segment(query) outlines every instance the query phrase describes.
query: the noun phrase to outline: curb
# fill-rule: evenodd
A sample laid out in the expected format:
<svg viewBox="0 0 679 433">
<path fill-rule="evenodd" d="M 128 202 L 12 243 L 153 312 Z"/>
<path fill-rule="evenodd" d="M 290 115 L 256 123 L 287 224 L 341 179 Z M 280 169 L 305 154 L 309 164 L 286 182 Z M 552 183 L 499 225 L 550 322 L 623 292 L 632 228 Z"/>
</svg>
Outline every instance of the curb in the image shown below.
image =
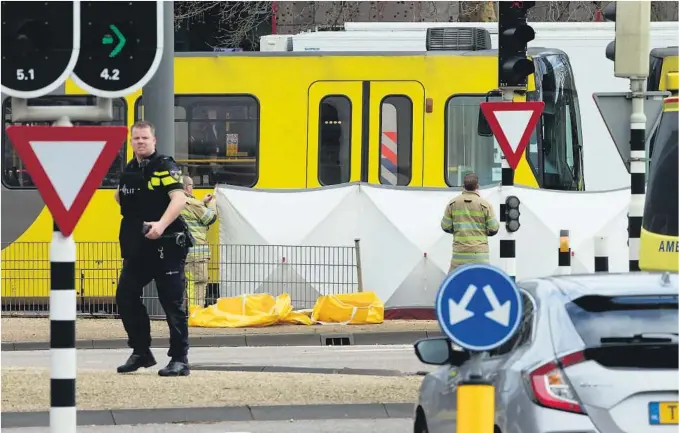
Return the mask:
<svg viewBox="0 0 679 433">
<path fill-rule="evenodd" d="M 278 366 L 253 366 L 231 365 L 209 364 L 190 364 L 191 371 L 209 371 L 232 372 L 251 372 L 274 373 L 292 373 L 325 374 L 359 375 L 376 376 L 418 376 L 417 372 L 403 372 L 398 370 L 382 369 L 366 369 L 344 368 L 328 368 L 306 367 Z"/>
<path fill-rule="evenodd" d="M 189 337 L 189 347 L 250 347 L 273 346 L 336 346 L 359 345 L 388 345 L 411 344 L 420 339 L 444 335 L 439 331 L 401 331 L 354 333 L 274 334 L 231 335 L 215 336 L 197 336 Z M 127 339 L 122 338 L 118 339 L 86 340 L 76 340 L 76 349 L 117 349 L 128 348 Z M 49 342 L 34 341 L 36 342 L 2 342 L 0 351 L 16 351 L 49 350 L 50 346 Z M 166 348 L 169 344 L 169 338 L 153 338 L 151 347 L 158 348 Z"/>
<path fill-rule="evenodd" d="M 263 406 L 237 406 L 145 409 L 93 410 L 80 410 L 77 414 L 77 426 L 88 426 L 188 423 L 251 421 L 316 420 L 325 419 L 363 419 L 412 418 L 414 411 L 414 403 L 375 403 L 371 404 L 335 404 Z M 1 428 L 36 427 L 49 427 L 49 412 L 1 412 Z"/>
</svg>

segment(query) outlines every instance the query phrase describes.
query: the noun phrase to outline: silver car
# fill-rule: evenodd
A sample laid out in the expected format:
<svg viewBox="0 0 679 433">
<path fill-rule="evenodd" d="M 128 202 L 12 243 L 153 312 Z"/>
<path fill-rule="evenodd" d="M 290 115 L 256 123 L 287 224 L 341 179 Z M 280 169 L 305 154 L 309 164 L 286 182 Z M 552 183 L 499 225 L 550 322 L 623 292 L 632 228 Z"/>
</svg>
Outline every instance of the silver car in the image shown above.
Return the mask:
<svg viewBox="0 0 679 433">
<path fill-rule="evenodd" d="M 480 364 L 482 377 L 493 383 L 495 390 L 495 433 L 676 433 L 679 416 L 678 290 L 677 274 L 636 272 L 621 274 L 592 274 L 538 278 L 518 282 L 524 305 L 524 316 L 516 334 L 507 343 L 487 354 Z M 452 345 L 445 336 L 416 341 L 414 350 L 421 362 L 441 366 L 424 377 L 415 409 L 414 433 L 450 433 L 456 431 L 456 401 L 458 383 L 469 376 L 469 353 Z"/>
</svg>

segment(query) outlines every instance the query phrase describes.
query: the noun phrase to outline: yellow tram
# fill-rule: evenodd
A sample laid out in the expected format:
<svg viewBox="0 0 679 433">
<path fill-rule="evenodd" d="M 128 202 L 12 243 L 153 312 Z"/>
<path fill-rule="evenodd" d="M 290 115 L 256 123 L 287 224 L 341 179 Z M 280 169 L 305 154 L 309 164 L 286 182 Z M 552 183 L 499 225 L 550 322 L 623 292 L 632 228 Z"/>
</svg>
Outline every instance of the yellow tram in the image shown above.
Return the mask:
<svg viewBox="0 0 679 433">
<path fill-rule="evenodd" d="M 496 50 L 457 51 L 451 46 L 447 51 L 346 53 L 332 52 L 177 53 L 175 59 L 175 158 L 194 179 L 195 194 L 200 198 L 219 184 L 268 189 L 313 188 L 356 181 L 410 187 L 460 187 L 466 170 L 479 173 L 482 186 L 500 183 L 500 151 L 492 136 L 478 134 L 479 105 L 497 84 L 497 54 Z M 562 190 L 584 190 L 582 142 L 578 97 L 568 56 L 560 50 L 530 49 L 537 73 L 530 75 L 526 100 L 544 100 L 546 108 L 515 174 L 515 183 L 531 187 Z M 29 297 L 32 304 L 46 302 L 48 294 L 48 245 L 52 232 L 51 218 L 5 133 L 2 139 L 2 290 L 3 306 Z M 77 289 L 84 303 L 108 302 L 114 295 L 120 261 L 117 243 L 120 211 L 112 196 L 123 166 L 133 155 L 127 142 L 75 229 L 74 238 L 78 242 Z M 144 115 L 141 91 L 114 101 L 114 124 L 129 125 Z M 92 104 L 94 99 L 68 80 L 62 95 L 42 97 L 39 104 Z M 6 125 L 10 122 L 11 99 L 2 102 Z M 211 239 L 217 244 L 217 223 L 211 229 Z"/>
</svg>

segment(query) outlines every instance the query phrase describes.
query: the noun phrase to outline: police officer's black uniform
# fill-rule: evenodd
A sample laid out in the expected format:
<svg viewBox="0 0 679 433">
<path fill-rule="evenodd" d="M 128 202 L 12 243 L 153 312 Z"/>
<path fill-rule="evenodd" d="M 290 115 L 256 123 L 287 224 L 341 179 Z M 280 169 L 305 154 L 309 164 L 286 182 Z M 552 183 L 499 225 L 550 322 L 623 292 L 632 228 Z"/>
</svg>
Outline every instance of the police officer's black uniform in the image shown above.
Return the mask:
<svg viewBox="0 0 679 433">
<path fill-rule="evenodd" d="M 170 192 L 183 189 L 180 170 L 173 159 L 155 153 L 140 162 L 135 158 L 124 168 L 119 187 L 119 196 L 122 218 L 119 237 L 123 266 L 116 295 L 118 310 L 128 337 L 128 345 L 133 349 L 133 353 L 125 364 L 117 368 L 119 373 L 135 371 L 141 367 L 151 367 L 157 363 L 150 351 L 151 338 L 149 317 L 141 298 L 143 287 L 155 279 L 159 300 L 166 314 L 170 335 L 170 347 L 167 355 L 172 358 L 167 367 L 158 371 L 161 376 L 189 375 L 187 355 L 188 351 L 188 328 L 186 311 L 184 306 L 185 284 L 184 266 L 187 253 L 192 243 L 192 238 L 183 220 L 179 217 L 167 227 L 160 239 L 152 240 L 144 237 L 144 222 L 159 221 L 170 203 Z"/>
</svg>

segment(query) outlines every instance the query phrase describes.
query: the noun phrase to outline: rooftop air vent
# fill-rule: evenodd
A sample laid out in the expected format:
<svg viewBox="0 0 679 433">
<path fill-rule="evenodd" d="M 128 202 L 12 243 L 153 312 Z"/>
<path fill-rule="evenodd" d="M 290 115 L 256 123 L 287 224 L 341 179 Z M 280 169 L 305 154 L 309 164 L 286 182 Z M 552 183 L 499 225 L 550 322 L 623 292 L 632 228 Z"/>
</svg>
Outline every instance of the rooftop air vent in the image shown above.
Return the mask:
<svg viewBox="0 0 679 433">
<path fill-rule="evenodd" d="M 491 44 L 490 33 L 486 30 L 482 28 L 466 28 L 445 27 L 443 28 L 428 28 L 426 34 L 426 51 L 439 51 L 444 50 L 451 51 L 474 51 L 491 49 Z"/>
</svg>

